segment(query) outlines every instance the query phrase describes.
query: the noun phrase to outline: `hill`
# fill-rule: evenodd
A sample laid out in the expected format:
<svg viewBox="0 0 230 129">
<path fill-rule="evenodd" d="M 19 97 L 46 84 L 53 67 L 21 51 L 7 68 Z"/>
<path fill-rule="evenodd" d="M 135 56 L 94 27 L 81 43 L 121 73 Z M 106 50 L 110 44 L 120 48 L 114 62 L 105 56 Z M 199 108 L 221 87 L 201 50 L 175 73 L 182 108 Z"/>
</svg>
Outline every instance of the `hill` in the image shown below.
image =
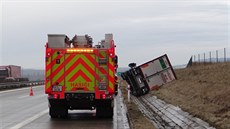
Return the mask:
<svg viewBox="0 0 230 129">
<path fill-rule="evenodd" d="M 32 69 L 22 69 L 22 77 L 26 77 L 31 81 L 44 80 L 44 70 Z"/>
<path fill-rule="evenodd" d="M 189 68 L 179 69 L 175 70 L 178 80 L 172 82 L 164 86 L 157 91 L 152 91 L 151 93 L 161 99 L 176 106 L 180 106 L 183 110 L 188 112 L 195 116 L 199 117 L 209 123 L 213 126 L 219 129 L 225 129 L 230 128 L 230 80 L 229 82 L 230 74 L 230 63 L 219 63 L 215 64 L 210 64 L 193 66 Z"/>
</svg>

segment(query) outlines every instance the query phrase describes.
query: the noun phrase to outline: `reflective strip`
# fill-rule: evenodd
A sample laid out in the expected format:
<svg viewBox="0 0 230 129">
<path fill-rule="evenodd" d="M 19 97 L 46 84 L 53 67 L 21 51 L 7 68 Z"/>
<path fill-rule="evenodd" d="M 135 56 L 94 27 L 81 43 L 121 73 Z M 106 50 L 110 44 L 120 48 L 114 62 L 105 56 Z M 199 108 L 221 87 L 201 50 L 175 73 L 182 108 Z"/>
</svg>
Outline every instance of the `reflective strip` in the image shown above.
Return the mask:
<svg viewBox="0 0 230 129">
<path fill-rule="evenodd" d="M 99 53 L 99 57 L 102 58 L 106 58 L 107 56 L 107 54 L 105 50 L 101 50 Z"/>
<path fill-rule="evenodd" d="M 111 57 L 109 59 L 109 88 L 114 91 L 114 82 L 115 84 L 114 79 L 114 75 L 115 77 L 114 72 L 114 64 Z"/>
<path fill-rule="evenodd" d="M 50 77 L 51 73 L 51 56 L 49 56 L 48 58 L 47 56 L 46 63 L 46 77 L 45 81 L 46 79 L 46 84 L 45 89 L 46 91 L 49 87 L 50 89 L 51 83 Z"/>
<path fill-rule="evenodd" d="M 59 58 L 60 62 L 59 64 L 56 64 L 56 59 L 53 60 L 54 63 L 55 61 L 55 63 L 52 68 L 52 85 L 56 85 L 56 82 L 58 82 L 60 86 L 61 84 L 63 87 L 64 83 L 63 84 L 64 80 L 60 80 L 59 82 L 57 81 L 61 76 L 62 75 L 64 74 L 64 55 L 60 55 L 60 53 L 57 57 L 58 60 Z"/>
<path fill-rule="evenodd" d="M 84 90 L 90 90 L 90 91 L 94 90 L 95 82 L 95 74 L 96 76 L 95 69 L 95 64 L 91 61 L 94 60 L 95 62 L 95 55 L 89 54 L 76 54 L 78 55 L 74 55 L 74 57 L 68 62 L 66 62 L 65 72 L 66 76 L 65 78 L 66 82 L 66 91 L 74 91 L 76 90 L 76 86 L 74 85 L 84 85 L 81 87 L 84 87 Z"/>
</svg>

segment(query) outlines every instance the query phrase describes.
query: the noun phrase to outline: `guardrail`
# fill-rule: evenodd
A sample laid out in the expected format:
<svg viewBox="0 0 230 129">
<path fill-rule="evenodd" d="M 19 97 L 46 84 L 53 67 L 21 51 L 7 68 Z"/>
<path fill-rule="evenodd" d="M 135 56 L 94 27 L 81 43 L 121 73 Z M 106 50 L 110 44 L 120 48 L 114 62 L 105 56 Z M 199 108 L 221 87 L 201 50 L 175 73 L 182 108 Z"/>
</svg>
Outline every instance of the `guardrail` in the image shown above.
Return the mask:
<svg viewBox="0 0 230 129">
<path fill-rule="evenodd" d="M 17 88 L 24 87 L 33 86 L 40 85 L 44 85 L 44 81 L 29 81 L 27 82 L 10 82 L 0 83 L 0 90 L 5 89 Z"/>
</svg>

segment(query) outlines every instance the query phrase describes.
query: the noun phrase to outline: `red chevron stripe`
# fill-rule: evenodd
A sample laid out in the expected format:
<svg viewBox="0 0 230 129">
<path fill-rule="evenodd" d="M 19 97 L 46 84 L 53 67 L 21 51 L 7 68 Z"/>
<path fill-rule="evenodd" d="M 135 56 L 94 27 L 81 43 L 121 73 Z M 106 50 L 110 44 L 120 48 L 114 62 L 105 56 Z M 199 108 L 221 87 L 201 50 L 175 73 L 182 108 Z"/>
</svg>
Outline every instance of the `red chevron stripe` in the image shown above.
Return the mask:
<svg viewBox="0 0 230 129">
<path fill-rule="evenodd" d="M 86 54 L 85 57 L 96 66 L 97 69 L 99 67 L 98 64 L 94 58 L 93 60 L 93 57 L 88 54 Z M 98 81 L 99 79 L 99 77 L 97 73 L 95 73 L 95 76 Z"/>
<path fill-rule="evenodd" d="M 46 72 L 51 69 L 51 63 L 50 63 L 46 65 Z"/>
<path fill-rule="evenodd" d="M 110 63 L 109 64 L 109 71 L 110 69 L 113 73 L 112 77 L 110 74 L 109 76 L 109 80 L 113 85 L 114 86 L 115 84 L 114 80 L 115 82 L 114 77 L 114 65 Z M 112 88 L 107 89 L 111 92 L 114 92 L 114 87 L 113 88 Z"/>
<path fill-rule="evenodd" d="M 95 61 L 95 59 L 93 59 L 93 57 L 88 54 L 86 54 L 85 57 L 96 66 L 99 64 Z"/>
<path fill-rule="evenodd" d="M 75 74 L 75 75 L 71 77 L 71 78 L 67 81 L 72 82 L 77 79 L 77 78 L 81 76 L 82 77 L 88 82 L 91 82 L 90 78 L 83 72 L 80 70 L 76 73 Z"/>
<path fill-rule="evenodd" d="M 67 62 L 71 61 L 71 59 L 75 56 L 73 55 L 68 56 L 70 57 L 66 57 L 68 58 L 64 60 L 66 61 L 62 62 L 61 63 L 58 67 L 59 68 L 54 69 L 56 70 L 52 72 L 53 77 L 54 76 L 57 74 L 58 74 L 59 71 L 63 69 L 64 65 L 64 62 Z M 56 62 L 56 61 L 55 60 L 55 62 Z"/>
<path fill-rule="evenodd" d="M 83 61 L 80 57 L 78 61 L 82 63 L 81 64 L 87 69 L 88 72 L 89 70 L 90 74 L 94 76 L 95 77 L 97 75 L 95 71 L 86 63 L 84 61 L 84 59 Z M 79 62 L 79 64 L 80 64 L 80 63 Z"/>
<path fill-rule="evenodd" d="M 64 75 L 60 75 L 62 76 L 58 78 L 56 82 L 62 83 L 60 82 L 64 81 L 65 74 L 62 74 Z"/>
<path fill-rule="evenodd" d="M 58 54 L 60 55 L 56 56 L 53 60 L 52 57 L 50 58 L 52 59 L 51 62 L 51 66 L 52 66 L 56 63 L 56 59 L 60 59 L 63 55 Z M 54 54 L 54 53 L 53 52 L 53 54 Z"/>
<path fill-rule="evenodd" d="M 106 70 L 102 67 L 99 67 L 100 72 L 103 74 L 107 74 Z"/>
<path fill-rule="evenodd" d="M 82 66 L 86 66 L 85 67 L 90 73 L 96 77 L 96 79 L 99 79 L 99 77 L 95 72 L 95 71 L 90 68 L 80 57 L 75 63 L 74 61 L 74 63 L 70 68 L 65 71 L 65 75 L 68 75 L 73 69 L 74 71 L 75 66 L 76 68 L 78 64 L 79 66 L 80 63 L 84 65 Z M 59 82 L 63 80 L 65 76 L 63 75 L 56 81 Z M 72 55 L 70 56 L 74 56 L 70 58 L 71 59 L 67 61 L 66 60 L 66 64 L 70 62 L 69 61 L 75 56 L 76 55 Z M 84 56 L 90 56 L 91 58 L 91 56 L 87 54 Z M 95 61 L 94 59 L 93 61 Z"/>
<path fill-rule="evenodd" d="M 86 69 L 88 71 L 94 76 L 95 75 L 95 71 L 90 67 L 89 67 L 87 63 L 86 64 L 82 58 L 80 58 L 73 64 L 75 65 L 76 63 L 76 66 L 80 64 L 82 64 Z M 75 67 L 72 67 L 68 69 L 69 70 L 70 69 L 71 71 L 74 70 Z M 67 73 L 67 75 L 68 75 L 68 74 Z"/>
<path fill-rule="evenodd" d="M 100 59 L 101 58 L 105 58 L 105 56 L 100 53 L 99 54 Z"/>
<path fill-rule="evenodd" d="M 72 70 L 74 70 L 75 67 L 81 63 L 92 75 L 94 75 L 97 80 L 99 79 L 99 77 L 92 68 L 91 68 L 80 58 L 75 62 L 74 63 L 67 71 L 66 69 L 65 74 L 64 76 L 64 74 L 62 75 L 61 76 L 61 77 L 57 79 L 57 82 L 59 82 L 63 81 L 65 77 L 65 75 L 68 75 Z M 94 66 L 97 66 L 98 62 L 97 64 L 95 60 L 96 59 L 91 58 L 93 57 L 88 54 L 85 54 L 85 56 L 88 60 L 94 64 L 96 63 L 96 65 Z M 72 54 L 65 60 L 65 64 L 70 63 L 68 62 L 72 60 L 70 59 L 73 59 L 75 55 L 72 55 Z"/>
<path fill-rule="evenodd" d="M 87 59 L 91 62 L 98 68 L 101 73 L 106 74 L 107 74 L 106 70 L 100 67 L 99 69 L 98 63 L 94 60 L 96 59 L 94 59 L 89 55 L 85 55 Z M 96 75 L 97 75 L 97 74 L 96 73 Z"/>
<path fill-rule="evenodd" d="M 66 74 L 65 72 L 64 74 L 63 74 L 58 78 L 56 82 L 62 83 L 61 82 L 63 81 Z M 69 58 L 68 56 L 67 59 L 66 58 L 65 63 L 71 61 L 73 59 L 74 55 L 70 54 Z M 54 84 L 53 81 L 52 84 Z"/>
</svg>

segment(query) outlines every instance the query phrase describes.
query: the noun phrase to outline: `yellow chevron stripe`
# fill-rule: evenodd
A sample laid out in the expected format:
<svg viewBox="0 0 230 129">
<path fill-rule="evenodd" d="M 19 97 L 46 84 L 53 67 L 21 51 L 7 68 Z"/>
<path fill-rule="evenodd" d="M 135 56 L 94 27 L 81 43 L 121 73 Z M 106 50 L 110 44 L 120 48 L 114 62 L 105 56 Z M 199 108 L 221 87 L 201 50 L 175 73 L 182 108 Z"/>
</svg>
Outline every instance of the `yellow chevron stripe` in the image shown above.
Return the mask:
<svg viewBox="0 0 230 129">
<path fill-rule="evenodd" d="M 46 84 L 46 89 L 48 89 L 51 85 L 50 79 Z"/>
</svg>

